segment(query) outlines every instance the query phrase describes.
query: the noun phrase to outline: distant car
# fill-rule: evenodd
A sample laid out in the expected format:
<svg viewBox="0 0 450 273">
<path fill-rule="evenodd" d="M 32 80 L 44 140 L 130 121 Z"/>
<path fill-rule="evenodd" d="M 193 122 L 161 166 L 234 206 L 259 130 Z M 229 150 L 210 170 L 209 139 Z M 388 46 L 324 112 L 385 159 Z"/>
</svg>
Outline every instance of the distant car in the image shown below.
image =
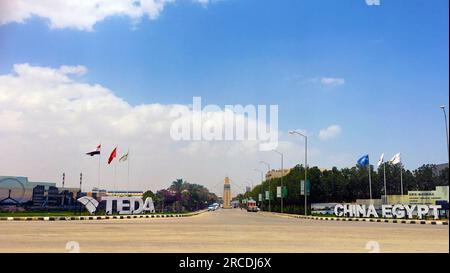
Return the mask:
<svg viewBox="0 0 450 273">
<path fill-rule="evenodd" d="M 214 203 L 208 206 L 208 211 L 214 211 L 218 209 L 219 208 L 219 204 L 218 203 Z"/>
</svg>

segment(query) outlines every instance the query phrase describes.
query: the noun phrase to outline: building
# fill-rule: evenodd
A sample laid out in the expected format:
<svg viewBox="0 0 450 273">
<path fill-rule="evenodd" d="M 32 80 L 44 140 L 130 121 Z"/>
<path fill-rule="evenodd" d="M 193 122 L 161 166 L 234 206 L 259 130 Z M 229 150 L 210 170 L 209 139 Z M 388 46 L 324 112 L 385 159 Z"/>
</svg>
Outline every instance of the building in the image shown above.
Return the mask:
<svg viewBox="0 0 450 273">
<path fill-rule="evenodd" d="M 449 198 L 449 186 L 437 186 L 434 191 L 408 191 L 408 198 L 409 204 L 435 205 L 437 201 L 446 201 L 448 204 Z"/>
<path fill-rule="evenodd" d="M 143 197 L 144 192 L 143 191 L 139 191 L 131 190 L 130 191 L 124 190 L 106 190 L 94 191 L 93 189 L 92 193 L 88 193 L 88 196 L 94 197 L 92 195 L 96 193 L 97 193 L 97 197 L 106 196 L 116 196 L 139 197 Z"/>
<path fill-rule="evenodd" d="M 35 206 L 44 206 L 46 198 L 45 197 L 45 187 L 42 185 L 38 185 L 33 188 L 32 201 L 32 205 Z"/>
<path fill-rule="evenodd" d="M 285 169 L 281 170 L 282 169 L 276 169 L 278 170 L 273 169 L 266 173 L 266 180 L 274 179 L 275 178 L 279 178 L 288 174 L 291 170 L 290 167 L 289 169 Z"/>
<path fill-rule="evenodd" d="M 32 182 L 28 180 L 28 177 L 12 176 L 0 176 L 0 204 L 20 204 L 32 201 L 33 197 L 34 189 L 37 186 L 41 186 L 36 192 L 38 195 L 38 191 L 45 193 L 51 187 L 56 187 L 56 183 L 46 182 Z"/>
<path fill-rule="evenodd" d="M 443 171 L 447 168 L 449 167 L 448 163 L 443 163 L 445 164 L 438 164 L 433 166 L 433 176 L 440 176 L 442 171 Z"/>
<path fill-rule="evenodd" d="M 386 200 L 386 202 L 385 203 L 393 205 L 398 204 L 409 204 L 409 198 L 407 194 L 405 195 L 389 195 L 385 196 L 383 195 L 381 200 Z"/>
<path fill-rule="evenodd" d="M 374 205 L 376 207 L 380 207 L 382 204 L 382 199 L 371 199 L 373 200 L 367 199 L 357 199 L 355 203 L 357 204 L 369 206 L 370 205 Z"/>
<path fill-rule="evenodd" d="M 231 208 L 231 189 L 230 182 L 228 177 L 225 177 L 224 186 L 223 203 L 223 207 L 224 209 L 228 209 Z"/>
<path fill-rule="evenodd" d="M 235 200 L 231 201 L 231 207 L 233 208 L 237 208 L 241 205 L 240 204 L 239 200 Z"/>
<path fill-rule="evenodd" d="M 422 205 L 429 205 L 444 204 L 449 202 L 449 186 L 436 186 L 435 190 L 425 191 L 408 191 L 407 194 L 401 195 L 392 195 L 382 196 L 381 199 L 373 199 L 372 202 L 375 206 L 379 206 L 384 203 L 392 205 L 399 204 Z M 370 199 L 359 199 L 355 201 L 358 204 L 368 204 L 371 202 Z M 383 200 L 387 199 L 387 202 L 383 202 Z"/>
</svg>

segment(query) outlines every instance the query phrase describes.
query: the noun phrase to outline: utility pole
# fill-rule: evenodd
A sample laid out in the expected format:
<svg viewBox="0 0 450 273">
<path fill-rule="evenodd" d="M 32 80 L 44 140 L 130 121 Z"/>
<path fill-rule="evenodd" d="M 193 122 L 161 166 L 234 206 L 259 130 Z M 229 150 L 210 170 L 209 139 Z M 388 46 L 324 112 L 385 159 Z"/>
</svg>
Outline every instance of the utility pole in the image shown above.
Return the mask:
<svg viewBox="0 0 450 273">
<path fill-rule="evenodd" d="M 307 141 L 308 137 L 304 134 L 301 133 L 297 131 L 290 131 L 289 134 L 296 134 L 301 136 L 305 138 L 305 207 L 304 211 L 306 216 L 307 214 L 307 177 L 307 171 L 308 167 L 307 158 L 307 146 L 308 148 Z M 311 184 L 310 187 L 311 189 Z"/>
<path fill-rule="evenodd" d="M 443 111 L 445 123 L 446 135 L 447 147 L 448 163 L 450 163 L 450 157 L 449 142 L 449 138 L 448 125 L 447 120 L 446 107 L 447 106 L 443 105 L 439 107 L 443 110 Z"/>
<path fill-rule="evenodd" d="M 271 196 L 270 192 L 271 194 L 270 179 L 269 182 L 269 212 L 271 212 Z M 265 164 L 268 168 L 268 172 L 270 172 L 270 164 L 264 161 L 260 161 L 260 163 Z"/>
<path fill-rule="evenodd" d="M 65 196 L 65 189 L 64 191 L 65 185 L 65 173 L 63 173 L 62 176 L 62 204 L 60 205 L 64 206 Z"/>
<path fill-rule="evenodd" d="M 272 150 L 277 153 L 281 156 L 281 180 L 280 178 L 281 182 L 281 213 L 283 213 L 283 184 L 284 168 L 283 170 L 284 166 L 283 165 L 284 157 L 283 153 L 280 152 L 276 150 Z"/>
</svg>

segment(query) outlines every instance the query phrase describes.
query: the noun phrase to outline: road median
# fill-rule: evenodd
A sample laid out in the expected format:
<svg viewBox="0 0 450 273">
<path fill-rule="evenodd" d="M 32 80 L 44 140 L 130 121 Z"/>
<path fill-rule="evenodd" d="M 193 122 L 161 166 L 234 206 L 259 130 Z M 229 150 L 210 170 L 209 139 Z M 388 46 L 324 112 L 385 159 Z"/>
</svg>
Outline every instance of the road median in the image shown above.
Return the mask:
<svg viewBox="0 0 450 273">
<path fill-rule="evenodd" d="M 133 219 L 156 218 L 177 218 L 190 217 L 198 215 L 203 213 L 208 210 L 201 210 L 199 211 L 186 213 L 172 214 L 151 214 L 129 215 L 96 215 L 74 216 L 35 216 L 29 217 L 31 216 L 11 217 L 0 217 L 0 221 L 73 221 L 96 220 L 124 219 Z"/>
<path fill-rule="evenodd" d="M 301 219 L 315 220 L 322 221 L 331 221 L 364 222 L 390 223 L 397 224 L 409 224 L 430 225 L 449 225 L 448 220 L 431 220 L 409 219 L 396 219 L 374 218 L 358 218 L 342 217 L 308 216 L 303 215 L 282 213 L 272 212 L 268 212 L 264 211 L 263 214 L 270 214 L 275 216 L 292 218 Z"/>
</svg>

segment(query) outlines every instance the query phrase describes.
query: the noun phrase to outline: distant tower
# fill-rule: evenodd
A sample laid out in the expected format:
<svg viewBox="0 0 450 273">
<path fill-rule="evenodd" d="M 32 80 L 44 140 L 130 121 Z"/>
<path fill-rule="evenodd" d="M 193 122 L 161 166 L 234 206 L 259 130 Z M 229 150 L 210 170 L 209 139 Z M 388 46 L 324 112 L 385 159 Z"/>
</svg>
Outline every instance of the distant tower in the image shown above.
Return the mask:
<svg viewBox="0 0 450 273">
<path fill-rule="evenodd" d="M 228 209 L 231 208 L 231 191 L 229 179 L 228 177 L 225 177 L 224 186 L 223 203 L 223 207 L 224 209 Z"/>
<path fill-rule="evenodd" d="M 65 192 L 64 188 L 65 186 L 65 173 L 63 173 L 62 176 L 62 197 L 61 206 L 64 206 Z"/>
<path fill-rule="evenodd" d="M 82 191 L 82 176 L 83 176 L 81 172 L 80 174 L 80 194 Z"/>
</svg>

